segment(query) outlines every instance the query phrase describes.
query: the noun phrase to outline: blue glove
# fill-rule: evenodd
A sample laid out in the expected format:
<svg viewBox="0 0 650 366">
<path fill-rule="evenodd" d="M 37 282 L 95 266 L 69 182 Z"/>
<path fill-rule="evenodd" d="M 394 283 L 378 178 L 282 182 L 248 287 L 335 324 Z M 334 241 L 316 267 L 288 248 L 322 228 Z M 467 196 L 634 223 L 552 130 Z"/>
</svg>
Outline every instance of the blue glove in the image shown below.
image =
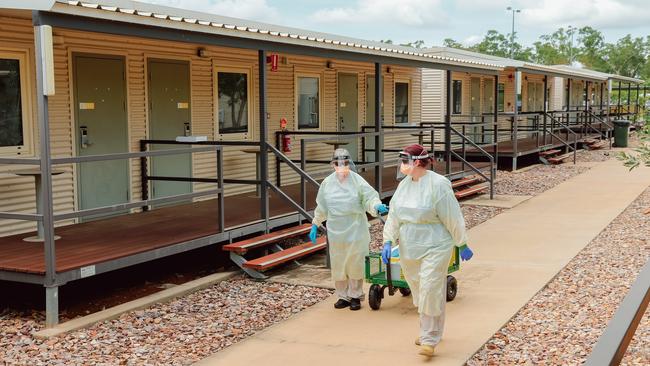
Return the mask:
<svg viewBox="0 0 650 366">
<path fill-rule="evenodd" d="M 314 224 L 313 224 L 311 228 L 311 230 L 309 234 L 309 238 L 312 242 L 313 244 L 317 244 L 316 241 L 318 230 L 318 226 Z"/>
<path fill-rule="evenodd" d="M 473 256 L 473 251 L 466 245 L 465 244 L 461 250 L 460 255 L 460 256 L 463 261 L 467 261 L 471 259 Z"/>
<path fill-rule="evenodd" d="M 387 241 L 384 245 L 383 249 L 381 254 L 383 262 L 386 264 L 388 264 L 390 260 L 391 256 L 391 247 L 392 243 L 391 241 Z"/>
<path fill-rule="evenodd" d="M 374 208 L 380 215 L 387 214 L 389 210 L 388 206 L 384 204 L 377 204 Z"/>
</svg>

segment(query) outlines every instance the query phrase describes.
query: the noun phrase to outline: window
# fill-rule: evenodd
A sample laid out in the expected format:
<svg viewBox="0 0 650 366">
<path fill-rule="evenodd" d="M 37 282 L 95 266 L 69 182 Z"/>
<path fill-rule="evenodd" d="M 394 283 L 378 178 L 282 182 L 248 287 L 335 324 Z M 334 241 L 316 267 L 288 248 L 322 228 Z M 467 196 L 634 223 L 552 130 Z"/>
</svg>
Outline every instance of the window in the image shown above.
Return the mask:
<svg viewBox="0 0 650 366">
<path fill-rule="evenodd" d="M 375 80 L 374 76 L 368 76 L 366 84 L 366 124 L 374 126 L 375 122 Z M 381 100 L 381 107 L 380 116 L 382 124 L 384 120 L 384 104 Z"/>
<path fill-rule="evenodd" d="M 218 126 L 219 134 L 247 134 L 249 131 L 249 76 L 248 72 L 224 72 L 217 72 L 218 117 Z"/>
<path fill-rule="evenodd" d="M 29 88 L 26 84 L 25 65 L 25 54 L 21 53 L 0 53 L 0 154 L 22 154 L 29 153 L 29 147 L 31 146 L 30 123 L 28 92 Z"/>
<path fill-rule="evenodd" d="M 461 114 L 462 112 L 462 81 L 460 80 L 453 80 L 452 89 L 452 101 L 453 105 L 452 112 L 454 114 Z"/>
<path fill-rule="evenodd" d="M 505 87 L 504 83 L 498 83 L 498 87 L 497 91 L 498 93 L 497 98 L 497 102 L 498 112 L 504 112 L 505 110 Z"/>
<path fill-rule="evenodd" d="M 319 91 L 319 77 L 297 77 L 298 100 L 297 103 L 298 129 L 315 129 L 319 128 L 320 116 Z"/>
<path fill-rule="evenodd" d="M 409 82 L 395 82 L 395 123 L 409 123 Z"/>
</svg>

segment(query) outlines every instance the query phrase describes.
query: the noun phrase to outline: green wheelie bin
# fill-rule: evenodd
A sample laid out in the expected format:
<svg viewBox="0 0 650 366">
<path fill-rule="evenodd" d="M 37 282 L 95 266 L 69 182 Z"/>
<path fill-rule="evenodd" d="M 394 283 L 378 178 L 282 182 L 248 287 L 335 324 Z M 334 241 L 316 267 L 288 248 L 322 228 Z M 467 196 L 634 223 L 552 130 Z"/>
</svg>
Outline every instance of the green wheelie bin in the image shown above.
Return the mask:
<svg viewBox="0 0 650 366">
<path fill-rule="evenodd" d="M 627 120 L 613 120 L 614 128 L 614 138 L 616 147 L 628 147 L 628 140 L 629 130 L 631 123 Z"/>
</svg>

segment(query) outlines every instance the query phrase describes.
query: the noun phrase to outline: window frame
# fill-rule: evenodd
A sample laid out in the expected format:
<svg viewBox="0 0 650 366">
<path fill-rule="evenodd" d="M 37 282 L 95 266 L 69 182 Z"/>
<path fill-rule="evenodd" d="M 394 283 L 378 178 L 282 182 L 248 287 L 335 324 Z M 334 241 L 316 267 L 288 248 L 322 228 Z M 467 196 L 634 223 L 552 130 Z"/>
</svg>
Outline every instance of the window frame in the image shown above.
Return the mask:
<svg viewBox="0 0 650 366">
<path fill-rule="evenodd" d="M 395 79 L 393 83 L 393 125 L 407 125 L 412 121 L 410 121 L 412 114 L 412 84 L 410 79 Z M 407 84 L 407 122 L 397 122 L 397 113 L 396 115 L 397 109 L 397 83 Z"/>
<path fill-rule="evenodd" d="M 254 91 L 252 78 L 253 74 L 253 67 L 240 67 L 214 66 L 214 109 L 215 113 L 214 120 L 214 136 L 215 140 L 252 140 L 255 135 L 255 118 L 254 120 L 255 98 L 253 92 Z M 219 115 L 220 111 L 219 100 L 219 73 L 237 73 L 246 74 L 247 78 L 248 118 L 247 132 L 223 133 L 220 132 L 220 126 Z"/>
<path fill-rule="evenodd" d="M 463 85 L 462 80 L 458 79 L 452 79 L 452 84 L 451 82 L 452 88 L 451 96 L 452 98 L 452 115 L 462 115 L 463 109 Z M 455 90 L 455 86 L 456 84 L 460 85 L 459 96 L 459 97 L 460 98 L 456 98 L 454 94 Z M 456 104 L 457 99 L 459 100 L 458 106 L 459 108 L 457 112 L 456 110 L 457 102 Z"/>
<path fill-rule="evenodd" d="M 296 131 L 321 131 L 323 124 L 323 75 L 320 73 L 296 72 L 294 78 L 294 125 Z M 300 127 L 299 120 L 299 81 L 300 78 L 316 78 L 318 81 L 318 127 Z"/>
<path fill-rule="evenodd" d="M 29 73 L 30 68 L 29 59 L 29 51 L 25 50 L 0 49 L 0 59 L 17 60 L 19 67 L 20 78 L 21 110 L 22 124 L 23 144 L 14 146 L 0 146 L 0 156 L 33 156 L 33 117 L 32 113 L 33 107 L 32 100 L 31 73 Z"/>
</svg>

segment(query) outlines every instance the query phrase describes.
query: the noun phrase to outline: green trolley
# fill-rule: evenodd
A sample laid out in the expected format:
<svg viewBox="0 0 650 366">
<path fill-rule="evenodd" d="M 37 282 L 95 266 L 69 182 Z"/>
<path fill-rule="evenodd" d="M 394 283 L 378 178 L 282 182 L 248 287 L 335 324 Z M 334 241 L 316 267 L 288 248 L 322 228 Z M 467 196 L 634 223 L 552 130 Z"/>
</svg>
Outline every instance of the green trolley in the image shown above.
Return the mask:
<svg viewBox="0 0 650 366">
<path fill-rule="evenodd" d="M 384 290 L 387 289 L 391 297 L 397 290 L 404 296 L 408 296 L 412 293 L 404 277 L 400 276 L 401 280 L 391 280 L 391 266 L 383 263 L 381 257 L 381 253 L 371 252 L 365 259 L 365 281 L 371 284 L 369 291 L 369 306 L 374 310 L 379 310 L 384 295 Z M 446 301 L 452 301 L 455 297 L 457 293 L 457 280 L 451 273 L 458 271 L 460 267 L 460 247 L 454 247 L 448 270 L 446 293 Z"/>
</svg>

